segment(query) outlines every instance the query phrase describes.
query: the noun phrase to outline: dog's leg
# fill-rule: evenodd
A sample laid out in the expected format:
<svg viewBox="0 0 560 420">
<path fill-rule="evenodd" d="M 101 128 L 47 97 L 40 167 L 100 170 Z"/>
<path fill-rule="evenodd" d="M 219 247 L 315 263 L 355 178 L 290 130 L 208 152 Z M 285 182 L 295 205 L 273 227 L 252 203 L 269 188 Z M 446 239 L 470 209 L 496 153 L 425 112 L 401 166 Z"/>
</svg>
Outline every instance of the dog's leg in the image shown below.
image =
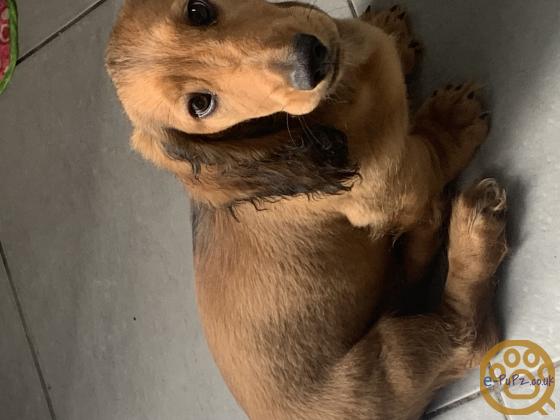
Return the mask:
<svg viewBox="0 0 560 420">
<path fill-rule="evenodd" d="M 467 369 L 479 364 L 483 354 L 499 339 L 493 316 L 491 303 L 495 286 L 493 276 L 507 252 L 505 236 L 505 191 L 493 180 L 484 180 L 462 194 L 453 205 L 450 229 L 449 272 L 442 305 L 436 313 L 418 316 L 386 316 L 381 318 L 372 329 L 333 369 L 332 382 L 319 405 L 327 413 L 336 413 L 331 416 L 319 415 L 308 418 L 349 418 L 362 419 L 381 418 L 408 419 L 419 418 L 434 391 L 456 378 L 463 376 Z"/>
<path fill-rule="evenodd" d="M 486 139 L 489 129 L 489 119 L 487 114 L 482 113 L 482 106 L 476 95 L 477 86 L 470 84 L 464 84 L 457 86 L 449 85 L 445 88 L 434 92 L 433 96 L 425 102 L 416 115 L 413 128 L 412 134 L 421 137 L 429 147 L 436 159 L 443 176 L 442 180 L 444 185 L 456 178 L 461 171 L 467 166 L 476 150 Z"/>
<path fill-rule="evenodd" d="M 479 358 L 498 340 L 498 335 L 491 303 L 494 292 L 495 284 L 492 279 L 497 269 L 507 253 L 505 233 L 506 192 L 493 179 L 486 179 L 464 192 L 454 204 L 450 226 L 449 270 L 445 293 L 447 303 L 459 316 L 472 323 L 477 332 L 477 340 L 473 354 L 465 354 L 473 366 L 479 364 Z"/>
<path fill-rule="evenodd" d="M 406 11 L 399 6 L 395 6 L 390 9 L 375 13 L 370 6 L 361 17 L 362 20 L 378 27 L 394 38 L 401 60 L 404 74 L 408 75 L 412 73 L 416 64 L 418 56 L 421 52 L 421 46 L 419 42 L 413 38 L 408 20 Z"/>
<path fill-rule="evenodd" d="M 410 159 L 417 159 L 421 155 L 417 147 L 424 144 L 432 156 L 430 160 L 424 159 L 423 168 L 418 168 L 417 173 L 427 174 L 430 166 L 435 172 L 434 193 L 452 180 L 468 165 L 476 149 L 486 138 L 488 131 L 488 119 L 482 112 L 482 107 L 475 94 L 475 86 L 466 84 L 458 86 L 449 86 L 445 89 L 437 92 L 422 107 L 416 116 L 411 143 L 415 143 L 411 148 Z M 441 200 L 436 199 L 424 218 L 410 231 L 406 233 L 403 239 L 405 249 L 403 254 L 407 282 L 414 282 L 421 279 L 440 245 L 441 210 Z"/>
<path fill-rule="evenodd" d="M 443 243 L 442 230 L 442 224 L 446 214 L 447 201 L 443 197 L 438 199 L 433 200 L 429 210 L 417 225 L 403 235 L 400 246 L 402 250 L 402 261 L 404 265 L 404 275 L 407 285 L 412 285 L 424 278 L 435 256 Z"/>
</svg>

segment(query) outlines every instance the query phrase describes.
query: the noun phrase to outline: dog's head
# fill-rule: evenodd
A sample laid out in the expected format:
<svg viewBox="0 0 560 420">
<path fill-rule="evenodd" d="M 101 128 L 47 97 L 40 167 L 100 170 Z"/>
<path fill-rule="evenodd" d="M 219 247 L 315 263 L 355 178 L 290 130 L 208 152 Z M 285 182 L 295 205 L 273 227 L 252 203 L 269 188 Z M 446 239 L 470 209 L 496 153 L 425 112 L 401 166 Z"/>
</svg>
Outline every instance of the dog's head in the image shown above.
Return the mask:
<svg viewBox="0 0 560 420">
<path fill-rule="evenodd" d="M 214 201 L 222 203 L 259 197 L 285 195 L 282 191 L 266 192 L 257 178 L 251 188 L 241 185 L 240 177 L 248 176 L 247 167 L 258 176 L 258 167 L 265 165 L 285 175 L 276 179 L 261 179 L 263 183 L 288 182 L 289 173 L 281 170 L 282 164 L 293 163 L 291 184 L 297 183 L 296 177 L 312 176 L 312 166 L 325 168 L 317 178 L 329 178 L 330 170 L 336 179 L 317 179 L 304 185 L 290 187 L 290 193 L 310 193 L 338 189 L 348 176 L 345 144 L 339 132 L 332 139 L 333 130 L 323 128 L 316 134 L 316 128 L 302 125 L 291 132 L 288 126 L 291 116 L 307 114 L 316 109 L 340 77 L 340 41 L 336 23 L 321 10 L 295 2 L 271 3 L 262 0 L 126 0 L 112 35 L 107 53 L 107 66 L 121 100 L 134 126 L 133 145 L 148 158 L 178 174 L 193 189 L 197 189 L 191 179 L 196 179 L 203 188 L 222 192 L 223 198 L 214 195 Z M 304 174 L 296 169 L 297 165 L 308 167 Z M 231 180 L 236 178 L 239 185 L 232 189 Z"/>
</svg>

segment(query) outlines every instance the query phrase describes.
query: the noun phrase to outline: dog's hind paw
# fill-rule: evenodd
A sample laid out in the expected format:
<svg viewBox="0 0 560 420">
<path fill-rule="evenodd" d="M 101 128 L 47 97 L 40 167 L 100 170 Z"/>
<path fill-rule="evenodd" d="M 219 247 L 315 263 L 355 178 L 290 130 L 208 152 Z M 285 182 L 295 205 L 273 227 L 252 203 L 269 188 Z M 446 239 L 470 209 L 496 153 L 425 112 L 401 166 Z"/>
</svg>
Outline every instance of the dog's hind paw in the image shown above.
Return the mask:
<svg viewBox="0 0 560 420">
<path fill-rule="evenodd" d="M 507 253 L 508 248 L 505 234 L 506 222 L 507 198 L 506 191 L 493 179 L 484 179 L 462 193 L 453 206 L 452 217 L 450 228 L 450 248 L 457 259 L 461 260 L 461 265 L 466 272 L 470 271 L 470 277 L 483 279 L 488 278 L 493 274 Z"/>
</svg>

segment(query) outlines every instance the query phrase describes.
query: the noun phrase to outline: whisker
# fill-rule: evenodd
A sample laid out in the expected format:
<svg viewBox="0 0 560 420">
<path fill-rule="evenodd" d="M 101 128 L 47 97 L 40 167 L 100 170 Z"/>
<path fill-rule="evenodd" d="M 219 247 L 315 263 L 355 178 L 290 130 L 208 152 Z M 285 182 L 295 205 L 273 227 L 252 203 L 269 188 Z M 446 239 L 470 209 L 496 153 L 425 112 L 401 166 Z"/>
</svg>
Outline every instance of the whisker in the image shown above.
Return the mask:
<svg viewBox="0 0 560 420">
<path fill-rule="evenodd" d="M 298 146 L 297 145 L 294 138 L 293 137 L 290 127 L 290 122 L 289 124 L 290 117 L 288 113 L 286 113 L 286 121 L 287 129 L 289 136 L 291 140 L 294 145 L 294 146 Z"/>
<path fill-rule="evenodd" d="M 298 116 L 298 120 L 300 121 L 300 124 L 304 130 L 315 142 L 324 146 L 324 145 L 315 135 L 311 129 L 308 125 L 304 117 L 302 116 Z"/>
</svg>

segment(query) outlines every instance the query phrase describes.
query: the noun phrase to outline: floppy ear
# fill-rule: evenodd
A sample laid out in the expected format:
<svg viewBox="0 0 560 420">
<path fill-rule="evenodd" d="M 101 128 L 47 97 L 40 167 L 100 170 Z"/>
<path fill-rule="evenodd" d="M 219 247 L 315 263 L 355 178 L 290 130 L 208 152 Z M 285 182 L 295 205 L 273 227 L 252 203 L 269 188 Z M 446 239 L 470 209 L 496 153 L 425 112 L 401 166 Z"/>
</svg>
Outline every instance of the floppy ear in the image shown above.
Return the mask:
<svg viewBox="0 0 560 420">
<path fill-rule="evenodd" d="M 340 131 L 329 126 L 296 124 L 288 130 L 286 126 L 286 114 L 263 118 L 243 123 L 224 132 L 211 135 L 191 135 L 172 129 L 167 129 L 152 133 L 136 130 L 133 139 L 133 146 L 147 158 L 177 174 L 193 194 L 193 198 L 218 206 L 232 206 L 244 202 L 251 202 L 256 205 L 265 202 L 302 194 L 337 194 L 350 190 L 352 180 L 357 174 L 357 168 L 349 162 L 346 136 Z"/>
<path fill-rule="evenodd" d="M 166 135 L 163 130 L 153 129 L 144 129 L 135 127 L 131 139 L 131 144 L 134 150 L 140 153 L 146 160 L 150 161 L 160 168 L 166 169 L 174 173 L 179 176 L 184 175 L 189 175 L 188 169 L 185 165 L 170 158 L 163 146 L 166 141 Z"/>
<path fill-rule="evenodd" d="M 357 168 L 349 162 L 347 140 L 343 133 L 331 127 L 316 125 L 298 130 L 284 131 L 273 135 L 274 139 L 267 138 L 266 142 L 272 141 L 275 146 L 261 155 L 240 161 L 221 174 L 222 183 L 225 179 L 230 186 L 242 192 L 231 204 L 233 205 L 245 202 L 251 202 L 258 208 L 262 203 L 304 194 L 310 196 L 339 194 L 350 190 L 353 178 L 357 177 Z"/>
</svg>

